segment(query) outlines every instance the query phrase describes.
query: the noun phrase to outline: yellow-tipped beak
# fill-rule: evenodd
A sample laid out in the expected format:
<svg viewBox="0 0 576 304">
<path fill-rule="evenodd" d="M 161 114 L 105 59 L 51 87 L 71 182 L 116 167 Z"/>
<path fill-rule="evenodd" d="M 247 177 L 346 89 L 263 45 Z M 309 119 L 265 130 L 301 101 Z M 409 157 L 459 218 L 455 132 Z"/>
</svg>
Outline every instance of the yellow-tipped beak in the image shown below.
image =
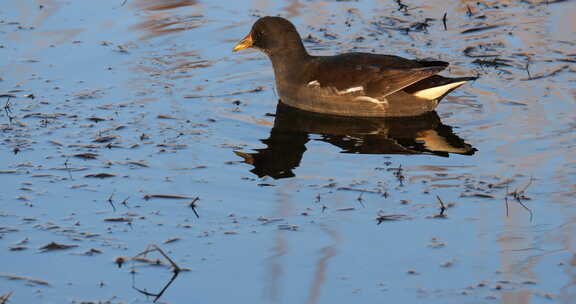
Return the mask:
<svg viewBox="0 0 576 304">
<path fill-rule="evenodd" d="M 249 48 L 253 46 L 253 42 L 251 34 L 248 34 L 246 37 L 236 44 L 233 50 L 235 52 Z"/>
</svg>

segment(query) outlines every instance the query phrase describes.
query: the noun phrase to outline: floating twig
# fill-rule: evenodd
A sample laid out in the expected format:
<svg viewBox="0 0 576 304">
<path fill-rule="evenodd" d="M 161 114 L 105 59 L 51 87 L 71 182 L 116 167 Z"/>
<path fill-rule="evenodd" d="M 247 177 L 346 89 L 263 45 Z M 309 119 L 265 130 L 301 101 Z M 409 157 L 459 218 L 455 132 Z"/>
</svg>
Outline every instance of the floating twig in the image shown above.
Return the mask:
<svg viewBox="0 0 576 304">
<path fill-rule="evenodd" d="M 184 96 L 184 98 L 191 99 L 202 98 L 221 97 L 225 97 L 238 95 L 248 93 L 254 93 L 263 91 L 264 87 L 260 86 L 256 87 L 257 88 L 246 90 L 242 90 L 229 93 L 220 94 L 212 95 L 188 95 Z"/>
<path fill-rule="evenodd" d="M 379 225 L 384 222 L 387 221 L 395 221 L 400 220 L 407 217 L 403 214 L 388 214 L 386 215 L 379 215 L 376 217 L 377 225 Z"/>
<path fill-rule="evenodd" d="M 73 244 L 67 245 L 69 244 L 61 244 L 54 242 L 52 242 L 48 244 L 39 248 L 39 249 L 41 252 L 45 252 L 59 250 L 64 250 L 66 249 L 78 247 L 78 245 Z"/>
<path fill-rule="evenodd" d="M 177 273 L 181 271 L 182 269 L 166 254 L 156 245 L 152 244 L 148 246 L 146 250 L 136 255 L 135 258 L 137 257 L 146 256 L 148 253 L 156 251 L 159 253 L 169 262 L 173 269 L 173 272 Z"/>
<path fill-rule="evenodd" d="M 88 178 L 99 178 L 101 179 L 114 177 L 116 176 L 115 174 L 105 173 L 99 173 L 95 174 L 88 174 L 83 177 Z"/>
<path fill-rule="evenodd" d="M 505 24 L 495 24 L 493 25 L 489 25 L 472 28 L 461 31 L 461 34 L 465 34 L 472 33 L 476 32 L 489 30 L 503 26 Z"/>
<path fill-rule="evenodd" d="M 146 200 L 149 200 L 153 198 L 172 199 L 194 199 L 193 197 L 187 196 L 176 195 L 164 194 L 147 194 L 142 197 Z"/>
<path fill-rule="evenodd" d="M 82 153 L 78 154 L 72 155 L 73 157 L 80 158 L 86 160 L 88 160 L 97 159 L 98 155 L 99 154 L 91 153 Z"/>
<path fill-rule="evenodd" d="M 40 286 L 52 286 L 52 284 L 48 282 L 43 280 L 30 277 L 15 275 L 3 273 L 0 273 L 0 278 L 3 278 L 14 281 L 24 281 L 29 284 L 32 284 Z"/>
<path fill-rule="evenodd" d="M 106 222 L 125 222 L 129 223 L 133 220 L 129 217 L 118 217 L 114 218 L 107 218 L 103 220 Z"/>
</svg>

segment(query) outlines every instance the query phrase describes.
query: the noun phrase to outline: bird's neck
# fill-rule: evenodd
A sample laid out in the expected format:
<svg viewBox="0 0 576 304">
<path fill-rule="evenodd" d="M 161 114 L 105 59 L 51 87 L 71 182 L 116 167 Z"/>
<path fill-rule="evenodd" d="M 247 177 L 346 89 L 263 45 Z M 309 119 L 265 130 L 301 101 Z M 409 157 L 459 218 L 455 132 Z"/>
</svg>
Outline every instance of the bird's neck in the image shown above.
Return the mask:
<svg viewBox="0 0 576 304">
<path fill-rule="evenodd" d="M 295 48 L 287 50 L 283 50 L 272 54 L 268 54 L 273 66 L 276 78 L 277 79 L 281 78 L 289 81 L 299 79 L 301 74 L 306 68 L 312 57 L 306 51 L 303 46 L 300 48 Z"/>
</svg>

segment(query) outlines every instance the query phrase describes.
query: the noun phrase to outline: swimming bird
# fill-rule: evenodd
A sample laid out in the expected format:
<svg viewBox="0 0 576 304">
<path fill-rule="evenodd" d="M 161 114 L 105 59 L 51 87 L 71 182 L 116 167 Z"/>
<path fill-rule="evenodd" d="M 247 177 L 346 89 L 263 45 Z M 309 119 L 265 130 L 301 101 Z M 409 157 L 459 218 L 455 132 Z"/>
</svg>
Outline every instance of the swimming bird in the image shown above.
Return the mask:
<svg viewBox="0 0 576 304">
<path fill-rule="evenodd" d="M 233 51 L 255 48 L 266 54 L 272 62 L 278 94 L 281 102 L 289 106 L 312 112 L 344 116 L 369 117 L 384 117 L 417 116 L 434 110 L 442 98 L 461 85 L 478 77 L 447 78 L 436 74 L 445 69 L 450 63 L 442 61 L 409 60 L 398 56 L 357 52 L 328 56 L 315 56 L 308 54 L 297 30 L 290 21 L 281 17 L 268 17 L 257 19 L 246 37 L 236 44 Z"/>
</svg>

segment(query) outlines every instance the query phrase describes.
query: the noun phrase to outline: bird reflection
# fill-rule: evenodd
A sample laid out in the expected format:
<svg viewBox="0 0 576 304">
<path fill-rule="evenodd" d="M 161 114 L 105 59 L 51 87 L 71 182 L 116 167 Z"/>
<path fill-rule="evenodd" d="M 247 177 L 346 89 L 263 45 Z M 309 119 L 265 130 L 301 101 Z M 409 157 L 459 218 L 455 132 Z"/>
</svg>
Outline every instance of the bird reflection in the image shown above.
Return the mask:
<svg viewBox="0 0 576 304">
<path fill-rule="evenodd" d="M 342 153 L 371 154 L 425 154 L 446 157 L 450 154 L 473 155 L 477 150 L 453 133 L 452 127 L 442 124 L 436 112 L 431 112 L 425 115 L 411 118 L 357 118 L 328 116 L 299 110 L 279 103 L 277 107 L 274 124 L 269 137 L 261 141 L 268 147 L 261 149 L 256 149 L 254 153 L 247 153 L 239 151 L 233 151 L 239 156 L 243 158 L 244 162 L 253 166 L 251 172 L 260 177 L 269 176 L 275 179 L 294 177 L 293 169 L 299 166 L 311 134 L 318 134 L 321 138 L 313 138 L 331 144 L 340 148 Z"/>
</svg>

